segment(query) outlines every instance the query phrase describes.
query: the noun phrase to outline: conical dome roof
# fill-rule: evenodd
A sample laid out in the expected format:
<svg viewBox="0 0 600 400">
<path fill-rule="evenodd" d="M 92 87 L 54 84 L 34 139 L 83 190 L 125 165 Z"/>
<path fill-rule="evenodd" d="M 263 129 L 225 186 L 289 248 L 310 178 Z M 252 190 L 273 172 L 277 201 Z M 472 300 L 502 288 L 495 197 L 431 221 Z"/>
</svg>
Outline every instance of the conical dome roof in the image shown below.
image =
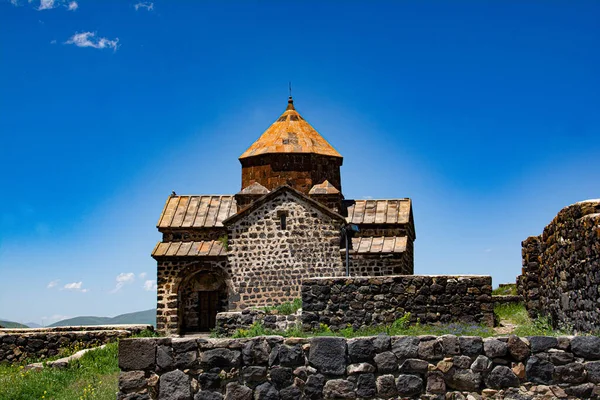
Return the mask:
<svg viewBox="0 0 600 400">
<path fill-rule="evenodd" d="M 273 153 L 310 153 L 343 158 L 340 154 L 296 111 L 293 104 L 293 100 L 290 95 L 286 111 L 239 157 L 242 159 L 259 155 Z"/>
</svg>

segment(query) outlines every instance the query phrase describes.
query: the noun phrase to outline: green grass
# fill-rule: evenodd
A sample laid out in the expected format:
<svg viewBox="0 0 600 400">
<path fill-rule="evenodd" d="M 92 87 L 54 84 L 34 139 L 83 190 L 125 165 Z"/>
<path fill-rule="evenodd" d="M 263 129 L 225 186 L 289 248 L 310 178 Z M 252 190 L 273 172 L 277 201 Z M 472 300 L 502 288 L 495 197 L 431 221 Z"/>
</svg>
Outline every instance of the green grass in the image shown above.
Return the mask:
<svg viewBox="0 0 600 400">
<path fill-rule="evenodd" d="M 516 325 L 531 325 L 532 322 L 529 316 L 525 307 L 522 303 L 509 303 L 507 304 L 502 304 L 498 305 L 494 308 L 494 312 L 499 320 L 505 322 Z"/>
<path fill-rule="evenodd" d="M 549 318 L 547 317 L 541 316 L 533 320 L 529 316 L 526 309 L 522 303 L 515 304 L 511 303 L 509 304 L 502 304 L 495 307 L 494 311 L 497 317 L 500 321 L 516 325 L 515 329 L 512 333 L 518 336 L 553 336 L 568 335 L 572 334 L 572 330 L 568 328 L 560 329 L 554 329 Z"/>
<path fill-rule="evenodd" d="M 516 295 L 518 294 L 516 284 L 506 284 L 502 286 L 500 286 L 492 291 L 492 295 Z"/>
<path fill-rule="evenodd" d="M 276 306 L 267 306 L 260 308 L 268 314 L 290 315 L 296 313 L 302 306 L 302 300 L 298 298 L 293 300 L 292 302 L 285 302 Z"/>
<path fill-rule="evenodd" d="M 237 338 L 262 336 L 265 335 L 279 335 L 287 337 L 338 336 L 348 338 L 367 336 L 373 336 L 381 333 L 385 333 L 391 336 L 398 335 L 409 335 L 413 336 L 422 335 L 436 335 L 453 334 L 459 336 L 481 336 L 486 337 L 493 336 L 494 332 L 491 328 L 479 325 L 455 323 L 440 325 L 423 325 L 419 323 L 410 324 L 410 314 L 408 313 L 401 318 L 388 325 L 366 327 L 368 328 L 354 329 L 351 325 L 338 331 L 332 331 L 326 324 L 321 324 L 319 328 L 308 332 L 303 331 L 299 325 L 284 331 L 273 330 L 265 328 L 261 321 L 256 322 L 248 329 L 238 329 L 232 337 Z"/>
<path fill-rule="evenodd" d="M 42 399 L 71 400 L 115 400 L 118 389 L 118 342 L 111 342 L 102 349 L 91 350 L 83 355 L 80 359 L 70 362 L 66 369 L 56 369 L 47 367 L 40 371 L 25 370 L 23 365 L 14 365 L 0 364 L 0 400 L 19 400 Z M 68 356 L 81 349 L 80 345 L 76 344 L 61 350 L 61 357 Z M 156 337 L 161 336 L 154 331 L 145 330 L 131 337 Z"/>
<path fill-rule="evenodd" d="M 72 400 L 89 399 L 102 400 L 115 399 L 118 386 L 118 343 L 110 343 L 104 348 L 87 352 L 82 358 L 71 362 L 67 368 L 63 369 L 45 368 L 41 371 L 25 370 L 23 366 L 0 364 L 0 400 L 22 400 L 41 399 Z"/>
</svg>

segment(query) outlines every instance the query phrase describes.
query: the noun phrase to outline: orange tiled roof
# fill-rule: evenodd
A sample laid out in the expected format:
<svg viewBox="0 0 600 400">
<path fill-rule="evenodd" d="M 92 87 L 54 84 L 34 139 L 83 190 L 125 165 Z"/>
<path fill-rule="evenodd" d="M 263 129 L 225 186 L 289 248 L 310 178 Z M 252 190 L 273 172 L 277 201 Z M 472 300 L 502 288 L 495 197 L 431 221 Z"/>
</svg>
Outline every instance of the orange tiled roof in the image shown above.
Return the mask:
<svg viewBox="0 0 600 400">
<path fill-rule="evenodd" d="M 240 156 L 240 159 L 246 158 L 263 154 L 276 153 L 311 153 L 336 157 L 343 157 L 294 109 L 292 97 L 290 97 L 286 111 Z"/>
</svg>

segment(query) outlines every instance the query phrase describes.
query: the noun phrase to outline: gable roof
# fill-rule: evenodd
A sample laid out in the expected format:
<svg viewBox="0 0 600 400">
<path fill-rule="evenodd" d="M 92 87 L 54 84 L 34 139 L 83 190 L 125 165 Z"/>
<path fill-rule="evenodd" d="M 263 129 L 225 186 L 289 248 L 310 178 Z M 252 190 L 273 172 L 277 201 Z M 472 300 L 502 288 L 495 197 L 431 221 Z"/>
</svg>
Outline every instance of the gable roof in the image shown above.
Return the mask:
<svg viewBox="0 0 600 400">
<path fill-rule="evenodd" d="M 312 199 L 300 192 L 286 185 L 283 185 L 276 188 L 269 193 L 259 198 L 246 208 L 226 219 L 222 223 L 223 225 L 227 225 L 236 221 L 259 208 L 273 198 L 278 196 L 282 193 L 286 192 L 308 203 L 315 208 L 327 215 L 342 222 L 347 221 L 344 217 L 328 208 L 328 207 Z"/>
<path fill-rule="evenodd" d="M 229 217 L 237 212 L 237 206 L 234 196 L 230 195 L 208 195 L 206 196 L 172 196 L 167 200 L 160 217 L 157 226 L 158 229 L 165 228 L 199 228 L 222 227 L 222 221 Z"/>
<path fill-rule="evenodd" d="M 214 240 L 209 241 L 176 242 L 160 242 L 157 244 L 152 252 L 152 257 L 156 258 L 161 257 L 181 257 L 192 256 L 215 257 L 227 256 L 227 252 L 220 241 Z"/>
<path fill-rule="evenodd" d="M 346 200 L 343 202 L 347 205 L 348 213 L 347 222 L 355 224 L 406 224 L 410 223 L 411 205 L 411 200 L 407 198 L 402 199 L 365 200 Z"/>
<path fill-rule="evenodd" d="M 326 179 L 323 183 L 315 185 L 310 189 L 309 194 L 309 195 L 320 194 L 338 194 L 341 192 L 336 188 L 327 180 Z"/>
<path fill-rule="evenodd" d="M 311 153 L 342 158 L 342 156 L 295 110 L 291 96 L 286 110 L 239 158 L 242 159 L 254 156 L 271 153 Z"/>
</svg>

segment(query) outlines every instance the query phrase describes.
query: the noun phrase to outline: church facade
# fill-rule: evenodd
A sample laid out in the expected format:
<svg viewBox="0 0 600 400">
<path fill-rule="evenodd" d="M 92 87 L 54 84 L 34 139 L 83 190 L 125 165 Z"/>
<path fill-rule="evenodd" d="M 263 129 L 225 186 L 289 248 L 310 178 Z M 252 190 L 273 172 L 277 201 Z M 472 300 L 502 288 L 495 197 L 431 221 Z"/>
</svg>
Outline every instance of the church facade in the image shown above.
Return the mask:
<svg viewBox="0 0 600 400">
<path fill-rule="evenodd" d="M 309 277 L 346 276 L 345 251 L 340 249 L 340 229 L 347 224 L 356 224 L 359 229 L 352 241 L 348 271 L 351 276 L 413 275 L 413 244 L 415 233 L 411 202 L 408 198 L 377 200 L 347 200 L 342 193 L 341 176 L 342 156 L 296 111 L 291 96 L 286 111 L 239 157 L 242 167 L 242 189 L 235 195 L 173 195 L 168 198 L 156 226 L 163 238 L 155 247 L 151 255 L 157 262 L 157 330 L 165 334 L 180 334 L 207 331 L 214 327 L 217 312 L 239 310 L 249 307 L 271 305 L 299 298 L 302 280 Z"/>
</svg>

